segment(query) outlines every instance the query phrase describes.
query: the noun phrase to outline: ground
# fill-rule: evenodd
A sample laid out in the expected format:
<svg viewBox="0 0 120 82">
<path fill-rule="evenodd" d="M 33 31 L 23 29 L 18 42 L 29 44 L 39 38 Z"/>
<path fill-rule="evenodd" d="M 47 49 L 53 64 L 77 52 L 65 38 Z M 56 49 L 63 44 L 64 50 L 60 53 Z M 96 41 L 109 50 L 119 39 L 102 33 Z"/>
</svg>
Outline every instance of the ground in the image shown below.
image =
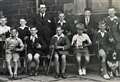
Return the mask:
<svg viewBox="0 0 120 82">
<path fill-rule="evenodd" d="M 83 76 L 73 75 L 67 75 L 67 77 L 68 78 L 64 79 L 59 78 L 61 79 L 55 79 L 53 75 L 50 75 L 46 76 L 46 75 L 32 76 L 23 75 L 19 76 L 20 78 L 21 79 L 15 80 L 8 80 L 7 76 L 1 75 L 0 78 L 0 82 L 28 82 L 26 81 L 31 82 L 120 82 L 120 78 L 113 78 L 110 80 L 106 80 L 102 78 L 102 77 L 97 74 L 88 74 L 87 76 Z"/>
</svg>

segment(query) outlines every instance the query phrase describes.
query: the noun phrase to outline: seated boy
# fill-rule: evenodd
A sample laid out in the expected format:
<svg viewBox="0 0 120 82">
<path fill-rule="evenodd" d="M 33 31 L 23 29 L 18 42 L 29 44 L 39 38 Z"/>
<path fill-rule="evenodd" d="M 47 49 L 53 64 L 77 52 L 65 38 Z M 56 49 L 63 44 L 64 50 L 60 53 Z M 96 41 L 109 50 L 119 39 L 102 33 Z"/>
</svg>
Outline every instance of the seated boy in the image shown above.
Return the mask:
<svg viewBox="0 0 120 82">
<path fill-rule="evenodd" d="M 66 64 L 66 54 L 68 54 L 68 51 L 67 51 L 70 47 L 70 43 L 68 37 L 63 34 L 63 28 L 62 30 L 61 26 L 58 26 L 56 30 L 56 34 L 52 37 L 50 45 L 50 48 L 54 48 L 55 50 L 54 54 L 55 52 L 54 56 L 55 66 L 56 74 L 56 78 L 63 77 L 61 78 L 66 78 L 64 74 L 65 74 Z"/>
<path fill-rule="evenodd" d="M 106 65 L 106 61 L 107 55 L 110 49 L 111 48 L 115 46 L 111 46 L 114 44 L 111 44 L 115 41 L 114 40 L 110 35 L 105 29 L 106 29 L 106 26 L 104 22 L 100 22 L 99 25 L 99 29 L 96 35 L 96 42 L 98 46 L 98 55 L 101 59 L 101 69 L 103 78 L 108 79 L 110 79 L 109 74 L 108 76 Z"/>
<path fill-rule="evenodd" d="M 10 37 L 6 39 L 5 43 L 6 49 L 6 59 L 8 68 L 10 75 L 10 79 L 15 78 L 17 78 L 18 62 L 19 58 L 19 52 L 23 50 L 24 48 L 24 47 L 23 43 L 21 39 L 17 37 L 18 33 L 16 29 L 12 29 L 10 32 Z M 12 60 L 14 63 L 13 67 L 14 65 L 14 71 L 12 71 L 11 62 Z"/>
<path fill-rule="evenodd" d="M 74 46 L 75 47 L 74 52 L 74 53 L 76 56 L 77 61 L 78 65 L 78 69 L 79 75 L 86 75 L 86 66 L 89 62 L 90 58 L 89 54 L 88 49 L 87 47 L 92 44 L 92 43 L 88 35 L 84 33 L 83 34 L 85 27 L 84 29 L 84 24 L 80 23 L 79 22 L 76 26 L 77 30 L 77 34 L 74 35 L 72 41 L 72 46 Z M 81 58 L 82 56 L 85 57 L 85 61 L 83 65 L 81 65 L 81 61 L 82 59 Z"/>
<path fill-rule="evenodd" d="M 42 54 L 43 56 L 43 51 L 46 47 L 46 45 L 43 40 L 42 38 L 37 35 L 38 30 L 34 27 L 33 26 L 30 30 L 31 34 L 30 37 L 28 37 L 26 41 L 27 45 L 27 51 L 28 65 L 28 70 L 31 76 L 32 75 L 33 75 L 34 72 L 34 75 L 38 75 L 38 72 L 40 60 L 39 59 Z M 34 59 L 35 65 L 35 69 L 33 73 L 31 72 L 32 70 L 31 71 L 32 66 L 31 65 L 31 61 L 32 63 Z"/>
</svg>

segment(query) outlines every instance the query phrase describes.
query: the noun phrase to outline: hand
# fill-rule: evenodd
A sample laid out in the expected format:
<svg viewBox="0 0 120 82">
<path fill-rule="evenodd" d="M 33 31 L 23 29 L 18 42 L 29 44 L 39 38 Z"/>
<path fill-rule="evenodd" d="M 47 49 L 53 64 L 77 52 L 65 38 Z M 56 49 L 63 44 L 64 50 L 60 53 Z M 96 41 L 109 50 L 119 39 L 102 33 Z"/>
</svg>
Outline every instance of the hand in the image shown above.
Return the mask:
<svg viewBox="0 0 120 82">
<path fill-rule="evenodd" d="M 64 47 L 62 46 L 56 46 L 56 49 L 60 49 L 64 50 Z"/>
<path fill-rule="evenodd" d="M 48 20 L 48 23 L 51 23 L 51 20 Z"/>
<path fill-rule="evenodd" d="M 114 39 L 113 38 L 109 38 L 110 43 L 111 42 L 114 42 Z"/>
<path fill-rule="evenodd" d="M 41 44 L 37 44 L 37 48 L 41 48 L 42 47 Z"/>
<path fill-rule="evenodd" d="M 26 36 L 25 35 L 24 40 L 27 40 L 28 38 L 28 36 Z"/>
<path fill-rule="evenodd" d="M 79 22 L 76 20 L 74 20 L 74 24 L 77 24 Z"/>
</svg>

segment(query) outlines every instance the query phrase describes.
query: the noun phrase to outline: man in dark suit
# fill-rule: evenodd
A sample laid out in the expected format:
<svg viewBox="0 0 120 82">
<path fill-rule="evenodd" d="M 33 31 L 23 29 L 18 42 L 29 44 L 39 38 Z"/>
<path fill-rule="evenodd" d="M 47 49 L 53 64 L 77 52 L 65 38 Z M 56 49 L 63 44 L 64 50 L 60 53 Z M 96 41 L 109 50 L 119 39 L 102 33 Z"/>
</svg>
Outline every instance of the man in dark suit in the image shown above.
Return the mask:
<svg viewBox="0 0 120 82">
<path fill-rule="evenodd" d="M 40 4 L 40 6 L 39 13 L 37 15 L 33 16 L 32 21 L 28 23 L 31 23 L 33 27 L 34 26 L 37 27 L 38 31 L 38 35 L 41 35 L 47 44 L 49 45 L 49 42 L 52 35 L 51 34 L 51 19 L 49 14 L 47 13 L 46 12 L 47 9 L 45 4 Z"/>
<path fill-rule="evenodd" d="M 80 20 L 81 24 L 82 22 L 85 26 L 86 31 L 85 29 L 86 32 L 89 36 L 92 41 L 94 43 L 94 38 L 95 32 L 97 29 L 97 24 L 93 15 L 92 14 L 90 9 L 88 8 L 86 8 L 84 13 L 85 14 L 81 16 Z M 94 44 L 91 45 L 93 46 L 90 46 L 90 50 L 89 48 L 90 52 L 95 52 L 93 51 L 94 49 Z"/>
</svg>

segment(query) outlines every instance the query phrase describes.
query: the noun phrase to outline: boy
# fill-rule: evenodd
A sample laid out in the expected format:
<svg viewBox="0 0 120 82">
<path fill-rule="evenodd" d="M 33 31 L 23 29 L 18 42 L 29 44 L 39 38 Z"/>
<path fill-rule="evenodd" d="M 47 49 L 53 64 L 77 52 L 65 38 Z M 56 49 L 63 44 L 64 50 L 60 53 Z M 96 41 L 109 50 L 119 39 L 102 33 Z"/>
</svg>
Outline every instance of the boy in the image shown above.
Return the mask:
<svg viewBox="0 0 120 82">
<path fill-rule="evenodd" d="M 43 52 L 46 47 L 46 45 L 41 37 L 40 38 L 37 34 L 38 31 L 37 28 L 33 27 L 30 29 L 31 34 L 27 39 L 26 41 L 27 45 L 27 51 L 28 65 L 28 70 L 31 76 L 32 75 L 34 74 L 30 71 L 32 71 L 31 68 L 31 61 L 32 63 L 34 59 L 35 64 L 35 68 L 34 72 L 35 70 L 34 75 L 38 75 L 38 72 L 40 60 L 39 59 L 42 54 L 43 56 Z"/>
<path fill-rule="evenodd" d="M 104 22 L 100 22 L 99 25 L 99 29 L 96 35 L 96 42 L 98 46 L 98 55 L 101 59 L 101 69 L 103 78 L 107 79 L 111 79 L 110 78 L 107 72 L 106 63 L 106 59 L 107 55 L 111 48 L 112 49 L 114 47 L 113 44 L 114 40 L 110 35 L 105 29 L 106 29 L 106 26 Z"/>
<path fill-rule="evenodd" d="M 19 52 L 23 50 L 24 48 L 24 47 L 23 43 L 21 39 L 17 37 L 18 33 L 16 29 L 11 29 L 10 33 L 10 37 L 6 39 L 5 43 L 6 49 L 6 59 L 8 68 L 10 75 L 10 79 L 11 79 L 15 78 L 16 80 L 17 76 L 18 64 L 19 56 Z M 14 72 L 12 71 L 11 60 L 14 62 Z"/>
<path fill-rule="evenodd" d="M 53 36 L 51 40 L 50 47 L 55 49 L 54 56 L 55 60 L 54 58 L 55 64 L 56 74 L 56 78 L 63 77 L 61 78 L 66 78 L 64 74 L 65 74 L 66 64 L 66 54 L 68 54 L 67 50 L 70 48 L 70 43 L 68 37 L 63 34 L 63 30 L 60 26 L 58 27 L 57 27 L 56 31 L 56 35 Z"/>
<path fill-rule="evenodd" d="M 27 24 L 27 21 L 24 19 L 20 19 L 20 27 L 17 28 L 19 34 L 18 37 L 21 38 L 24 43 L 25 41 L 25 40 L 29 35 L 30 37 L 30 27 L 29 27 L 25 24 Z"/>
<path fill-rule="evenodd" d="M 90 58 L 89 54 L 88 49 L 87 47 L 92 44 L 92 43 L 88 35 L 82 32 L 84 32 L 84 24 L 80 23 L 79 22 L 76 26 L 77 30 L 77 34 L 74 35 L 72 39 L 72 46 L 76 47 L 75 48 L 74 53 L 76 56 L 76 57 L 78 64 L 78 69 L 79 75 L 86 75 L 86 66 L 89 62 Z M 85 61 L 84 65 L 81 65 L 81 57 L 84 56 L 85 57 Z"/>
<path fill-rule="evenodd" d="M 29 27 L 25 24 L 27 24 L 27 21 L 24 19 L 20 19 L 20 27 L 17 28 L 18 34 L 19 32 L 18 37 L 24 42 L 22 43 L 26 44 L 26 40 L 30 35 L 30 27 Z M 25 63 L 25 59 L 24 59 L 26 55 L 26 49 L 25 51 L 26 47 L 25 45 L 25 49 L 20 53 L 21 61 L 20 59 L 21 63 L 21 66 L 23 66 L 21 69 L 21 73 L 25 72 L 24 67 L 25 69 L 24 61 Z"/>
<path fill-rule="evenodd" d="M 0 20 L 0 46 L 1 44 L 0 49 L 0 55 L 1 53 L 0 57 L 3 57 L 3 54 L 5 54 L 4 51 L 5 53 L 3 46 L 5 42 L 5 40 L 8 36 L 9 38 L 10 28 L 10 27 L 6 25 L 7 21 L 7 18 L 5 17 L 1 17 Z"/>
</svg>

